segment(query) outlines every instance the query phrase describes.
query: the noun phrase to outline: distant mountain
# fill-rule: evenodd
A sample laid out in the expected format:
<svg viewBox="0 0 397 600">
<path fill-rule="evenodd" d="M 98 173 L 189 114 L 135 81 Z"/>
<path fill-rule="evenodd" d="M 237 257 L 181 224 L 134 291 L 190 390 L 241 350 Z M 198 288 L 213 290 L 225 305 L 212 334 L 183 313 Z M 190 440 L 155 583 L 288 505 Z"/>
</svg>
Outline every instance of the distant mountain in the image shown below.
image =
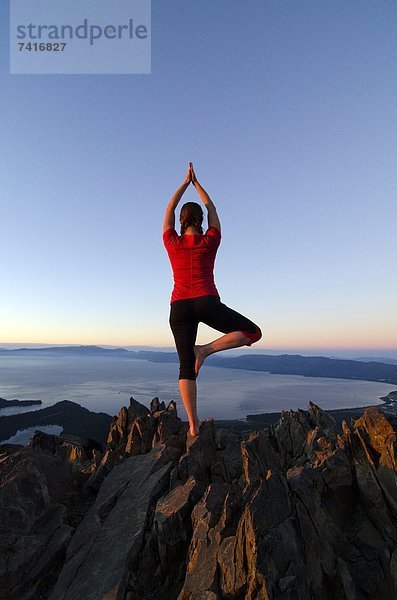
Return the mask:
<svg viewBox="0 0 397 600">
<path fill-rule="evenodd" d="M 22 407 L 42 404 L 42 400 L 22 400 L 22 401 L 17 399 L 9 400 L 3 399 L 5 398 L 0 398 L 0 408 L 18 407 Z"/>
<path fill-rule="evenodd" d="M 376 381 L 393 384 L 397 384 L 397 366 L 378 362 L 365 362 L 341 359 L 332 359 L 325 357 L 305 357 L 298 355 L 254 355 L 250 356 L 247 355 L 233 358 L 221 357 L 209 357 L 208 364 L 221 367 L 269 372 L 273 374 L 286 374 L 301 375 L 307 377 L 321 377 Z"/>
<path fill-rule="evenodd" d="M 59 346 L 39 348 L 20 348 L 14 349 L 0 348 L 0 353 L 5 354 L 47 354 L 70 355 L 115 355 L 121 354 L 125 355 L 130 352 L 122 348 L 117 348 L 113 349 L 109 348 L 105 348 L 93 345 L 81 345 L 79 346 Z"/>
<path fill-rule="evenodd" d="M 124 358 L 139 359 L 148 360 L 152 362 L 160 362 L 164 363 L 171 362 L 178 362 L 177 352 L 149 351 L 145 350 L 135 351 L 122 348 L 105 348 L 94 345 L 80 345 L 78 346 L 61 346 L 34 348 L 27 347 L 14 349 L 4 348 L 0 348 L 0 355 L 52 355 L 65 356 L 82 355 L 86 356 L 90 355 L 95 356 L 116 356 L 120 355 Z"/>
<path fill-rule="evenodd" d="M 360 357 L 352 359 L 355 360 L 363 362 L 379 362 L 387 364 L 397 365 L 397 359 L 394 359 L 386 357 Z"/>
<path fill-rule="evenodd" d="M 330 358 L 322 356 L 280 355 L 256 354 L 247 353 L 240 356 L 210 356 L 206 362 L 209 366 L 265 372 L 274 374 L 297 375 L 308 377 L 319 377 L 383 382 L 397 385 L 397 364 L 386 362 L 343 359 Z M 123 356 L 123 358 L 146 360 L 156 363 L 178 363 L 177 352 L 148 351 L 129 351 L 122 348 L 110 349 L 97 346 L 69 346 L 65 347 L 52 347 L 35 349 L 25 348 L 9 350 L 0 348 L 0 354 L 39 355 L 45 355 L 72 356 L 76 355 L 91 356 Z"/>
</svg>

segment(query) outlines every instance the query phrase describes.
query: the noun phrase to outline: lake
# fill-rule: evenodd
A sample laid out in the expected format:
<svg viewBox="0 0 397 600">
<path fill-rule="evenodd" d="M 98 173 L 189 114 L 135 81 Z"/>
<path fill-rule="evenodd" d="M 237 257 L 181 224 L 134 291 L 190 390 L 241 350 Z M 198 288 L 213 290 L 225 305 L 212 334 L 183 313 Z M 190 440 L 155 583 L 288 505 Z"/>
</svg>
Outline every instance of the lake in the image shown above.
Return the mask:
<svg viewBox="0 0 397 600">
<path fill-rule="evenodd" d="M 178 365 L 115 357 L 79 356 L 68 357 L 54 356 L 0 356 L 0 396 L 7 399 L 32 400 L 43 400 L 43 405 L 30 407 L 30 410 L 36 410 L 62 400 L 71 400 L 95 412 L 104 412 L 114 415 L 118 413 L 121 406 L 128 406 L 130 395 L 147 406 L 156 395 L 167 404 L 171 399 L 176 401 L 179 414 L 183 420 L 187 418 L 178 393 Z M 302 408 L 306 410 L 310 400 L 324 409 L 357 407 L 382 403 L 379 398 L 396 389 L 396 385 L 352 380 L 321 378 L 309 378 L 293 375 L 272 375 L 268 373 L 220 368 L 204 365 L 198 379 L 198 410 L 200 418 L 212 417 L 216 419 L 242 419 L 249 414 Z M 14 408 L 0 409 L 0 416 L 26 411 L 27 408 Z"/>
</svg>

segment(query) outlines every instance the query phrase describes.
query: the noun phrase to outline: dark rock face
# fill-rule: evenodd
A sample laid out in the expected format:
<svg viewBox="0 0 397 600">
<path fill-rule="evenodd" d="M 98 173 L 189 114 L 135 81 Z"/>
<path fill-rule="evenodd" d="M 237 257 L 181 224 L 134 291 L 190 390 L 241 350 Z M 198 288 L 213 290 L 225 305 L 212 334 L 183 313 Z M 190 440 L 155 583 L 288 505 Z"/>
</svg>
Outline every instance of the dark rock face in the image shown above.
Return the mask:
<svg viewBox="0 0 397 600">
<path fill-rule="evenodd" d="M 351 428 L 344 424 L 344 436 L 337 435 L 334 419 L 311 403 L 308 411 L 284 412 L 279 422 L 268 430 L 252 434 L 240 444 L 231 437 L 230 446 L 241 448 L 241 461 L 232 458 L 232 451 L 225 452 L 211 423 L 204 424 L 199 437 L 179 461 L 172 491 L 175 510 L 166 520 L 175 519 L 178 524 L 173 527 L 176 537 L 164 536 L 155 522 L 142 555 L 146 558 L 130 576 L 131 598 L 176 598 L 180 600 L 206 598 L 264 598 L 282 600 L 380 599 L 397 597 L 396 565 L 397 540 L 395 432 L 390 422 L 374 408 L 369 409 Z M 193 480 L 205 491 L 191 510 Z M 176 583 L 175 544 L 180 544 L 179 587 Z M 143 576 L 145 564 L 160 580 Z M 174 575 L 171 582 L 166 568 L 167 558 Z M 190 520 L 180 516 L 191 511 Z M 185 492 L 188 484 L 190 495 Z"/>
<path fill-rule="evenodd" d="M 125 592 L 124 572 L 128 563 L 135 560 L 140 551 L 147 518 L 159 497 L 168 486 L 170 465 L 163 466 L 154 473 L 150 474 L 158 458 L 158 450 L 154 450 L 141 457 L 134 456 L 116 466 L 104 481 L 94 504 L 75 532 L 68 549 L 65 563 L 50 599 L 55 600 L 95 600 L 99 598 L 115 599 Z"/>
<path fill-rule="evenodd" d="M 187 426 L 178 419 L 173 402 L 167 407 L 156 398 L 148 409 L 132 399 L 112 422 L 104 451 L 84 446 L 84 440 L 51 440 L 40 437 L 28 448 L 0 446 L 3 489 L 1 508 L 4 522 L 2 546 L 5 550 L 0 583 L 8 599 L 41 598 L 55 600 L 169 600 L 229 599 L 308 600 L 390 600 L 397 597 L 397 542 L 396 423 L 372 407 L 339 434 L 333 418 L 312 403 L 307 410 L 283 412 L 277 424 L 243 439 L 233 429 L 217 429 L 212 421 L 202 424 L 198 438 L 187 438 Z M 86 501 L 78 519 L 74 507 Z"/>
<path fill-rule="evenodd" d="M 78 496 L 73 488 L 71 468 L 57 457 L 50 454 L 36 452 L 22 446 L 0 446 L 0 474 L 1 482 L 0 505 L 0 557 L 0 581 L 1 597 L 9 600 L 32 599 L 38 598 L 53 581 L 53 575 L 64 559 L 65 553 L 72 536 L 73 506 L 78 503 Z"/>
<path fill-rule="evenodd" d="M 107 439 L 107 448 L 101 459 L 99 464 L 86 483 L 86 488 L 96 492 L 115 464 L 128 457 L 147 453 L 156 445 L 162 445 L 162 450 L 158 458 L 158 466 L 166 464 L 171 460 L 177 461 L 184 450 L 187 427 L 177 416 L 175 403 L 171 402 L 167 408 L 156 398 L 151 402 L 151 411 L 131 397 L 128 410 L 125 406 L 120 409 L 118 417 L 113 417 Z"/>
</svg>

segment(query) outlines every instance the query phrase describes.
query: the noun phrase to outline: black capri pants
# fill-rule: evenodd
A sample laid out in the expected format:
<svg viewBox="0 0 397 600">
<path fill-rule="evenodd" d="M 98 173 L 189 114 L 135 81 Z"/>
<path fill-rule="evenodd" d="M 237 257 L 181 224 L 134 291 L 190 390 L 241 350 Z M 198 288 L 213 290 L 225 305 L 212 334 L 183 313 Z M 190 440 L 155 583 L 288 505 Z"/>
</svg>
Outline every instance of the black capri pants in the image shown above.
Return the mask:
<svg viewBox="0 0 397 600">
<path fill-rule="evenodd" d="M 260 328 L 247 318 L 223 304 L 217 296 L 210 295 L 175 301 L 171 303 L 169 321 L 174 337 L 180 364 L 179 379 L 196 380 L 194 351 L 199 321 L 225 334 L 236 331 L 241 331 L 249 340 L 248 346 L 260 339 L 262 335 Z"/>
</svg>

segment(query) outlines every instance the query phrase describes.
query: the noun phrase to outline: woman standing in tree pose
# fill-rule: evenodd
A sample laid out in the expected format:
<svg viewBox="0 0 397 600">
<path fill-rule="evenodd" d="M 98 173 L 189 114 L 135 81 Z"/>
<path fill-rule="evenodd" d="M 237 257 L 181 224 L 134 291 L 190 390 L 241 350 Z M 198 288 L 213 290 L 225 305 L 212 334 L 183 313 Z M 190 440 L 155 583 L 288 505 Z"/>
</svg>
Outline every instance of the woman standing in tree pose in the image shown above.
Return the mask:
<svg viewBox="0 0 397 600">
<path fill-rule="evenodd" d="M 223 304 L 215 285 L 213 272 L 216 253 L 221 239 L 221 228 L 219 218 L 214 204 L 197 179 L 191 162 L 184 182 L 177 190 L 166 208 L 163 229 L 163 241 L 173 269 L 174 285 L 171 301 L 169 322 L 173 333 L 180 363 L 179 380 L 179 389 L 189 420 L 189 432 L 191 436 L 198 436 L 200 422 L 197 414 L 196 401 L 197 396 L 196 379 L 204 360 L 211 354 L 224 350 L 252 344 L 260 339 L 262 335 L 260 328 L 247 318 Z M 208 213 L 208 230 L 202 233 L 203 211 L 200 205 L 194 202 L 188 202 L 182 206 L 180 214 L 181 236 L 175 231 L 175 210 L 190 182 L 194 185 Z M 203 345 L 195 345 L 199 321 L 225 334 L 210 343 Z"/>
</svg>

